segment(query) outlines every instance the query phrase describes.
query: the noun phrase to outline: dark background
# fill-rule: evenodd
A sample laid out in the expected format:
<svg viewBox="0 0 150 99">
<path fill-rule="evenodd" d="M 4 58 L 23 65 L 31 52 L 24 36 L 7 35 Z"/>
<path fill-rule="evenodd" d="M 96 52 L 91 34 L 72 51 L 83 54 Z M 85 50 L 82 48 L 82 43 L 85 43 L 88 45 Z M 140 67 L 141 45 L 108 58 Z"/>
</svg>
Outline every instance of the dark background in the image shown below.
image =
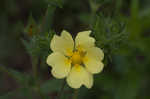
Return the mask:
<svg viewBox="0 0 150 99">
<path fill-rule="evenodd" d="M 45 25 L 50 27 L 47 29 L 42 29 L 43 33 L 41 37 L 47 32 L 47 30 L 56 32 L 58 34 L 64 29 L 70 32 L 74 37 L 77 32 L 86 30 L 90 29 L 94 31 L 93 37 L 94 35 L 98 41 L 97 45 L 103 49 L 105 53 L 105 67 L 102 73 L 95 75 L 94 84 L 91 90 L 82 87 L 78 93 L 78 97 L 82 99 L 84 98 L 91 99 L 150 99 L 150 94 L 149 96 L 150 88 L 150 34 L 150 0 L 62 0 L 1 0 L 0 3 L 0 71 L 0 99 L 33 99 L 37 98 L 41 99 L 34 84 L 34 79 L 32 82 L 32 75 L 29 80 L 28 84 L 33 87 L 28 88 L 29 86 L 25 84 L 26 80 L 26 74 L 33 75 L 33 70 L 31 56 L 28 52 L 25 45 L 22 40 L 32 41 L 37 30 Z M 53 78 L 50 73 L 51 68 L 46 65 L 45 61 L 45 57 L 41 59 L 42 54 L 39 55 L 37 70 L 37 76 L 42 87 L 41 90 L 44 95 L 50 99 L 56 99 L 56 96 L 61 92 L 59 92 L 61 84 L 62 81 L 55 83 L 54 82 L 50 83 Z M 102 30 L 106 28 L 110 29 L 108 25 L 114 26 L 115 24 L 119 25 L 124 24 L 124 28 L 118 28 L 121 30 L 125 30 L 125 38 L 124 35 L 115 39 L 112 37 L 118 34 L 109 34 L 112 36 L 101 37 L 102 34 L 97 32 Z M 74 91 L 66 86 L 67 87 L 62 97 L 64 99 L 69 99 Z M 95 28 L 93 24 L 100 21 L 96 19 L 96 15 L 100 15 L 101 25 L 99 27 Z M 48 17 L 47 13 L 46 15 L 48 6 L 50 6 L 48 10 L 54 12 Z M 116 51 L 114 46 L 119 45 Z M 19 83 L 15 80 L 19 78 Z M 32 47 L 32 49 L 36 49 L 36 47 Z M 22 86 L 26 86 L 21 90 Z M 106 23 L 104 28 L 103 23 Z M 30 34 L 30 29 L 33 31 Z M 43 65 L 38 65 L 43 62 Z M 30 21 L 34 19 L 34 22 Z M 32 13 L 32 18 L 30 17 Z M 60 84 L 60 86 L 56 84 Z M 54 11 L 53 6 L 55 9 Z"/>
</svg>

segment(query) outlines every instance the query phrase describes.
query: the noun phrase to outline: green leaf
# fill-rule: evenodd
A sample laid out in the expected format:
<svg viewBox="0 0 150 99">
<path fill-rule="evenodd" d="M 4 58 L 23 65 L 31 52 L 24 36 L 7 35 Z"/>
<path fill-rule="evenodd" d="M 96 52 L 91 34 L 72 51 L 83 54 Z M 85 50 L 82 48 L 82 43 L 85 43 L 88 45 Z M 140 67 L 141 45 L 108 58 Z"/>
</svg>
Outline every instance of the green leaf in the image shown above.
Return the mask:
<svg viewBox="0 0 150 99">
<path fill-rule="evenodd" d="M 50 42 L 52 38 L 55 33 L 56 32 L 51 31 L 49 32 L 47 32 L 43 35 L 36 35 L 32 37 L 31 41 L 27 42 L 26 40 L 22 40 L 24 45 L 25 46 L 27 51 L 31 56 L 35 57 L 39 57 L 43 60 L 46 60 L 46 57 L 51 53 L 50 46 Z"/>
<path fill-rule="evenodd" d="M 116 52 L 119 48 L 120 47 L 124 44 L 126 43 L 124 42 L 128 40 L 128 33 L 126 29 L 126 18 L 122 17 L 123 16 L 111 17 L 105 17 L 104 15 L 100 14 L 96 16 L 95 17 L 95 21 L 92 27 L 93 29 L 93 33 L 94 31 L 93 36 L 95 37 L 97 46 L 104 49 L 105 53 L 109 54 L 112 53 Z"/>
<path fill-rule="evenodd" d="M 47 94 L 51 92 L 59 92 L 63 84 L 63 80 L 53 79 L 49 79 L 51 80 L 46 81 L 43 85 L 42 84 L 40 89 L 43 94 Z M 66 91 L 68 88 L 65 88 Z"/>
<path fill-rule="evenodd" d="M 53 6 L 48 5 L 47 12 L 46 10 L 45 17 L 44 15 L 41 23 L 41 32 L 40 30 L 41 35 L 42 35 L 52 30 L 52 25 L 54 14 L 54 12 L 56 8 L 57 7 Z"/>
<path fill-rule="evenodd" d="M 19 72 L 15 70 L 11 69 L 9 69 L 9 71 L 17 80 L 16 81 L 22 85 L 20 86 L 24 85 L 22 86 L 27 86 L 28 84 L 29 79 L 30 79 L 29 75 L 25 74 L 26 73 Z"/>
<path fill-rule="evenodd" d="M 31 37 L 36 34 L 37 34 L 39 30 L 38 31 L 38 26 L 32 15 L 32 13 L 31 13 L 28 19 L 27 25 L 24 30 L 25 34 L 26 35 L 30 37 Z"/>
<path fill-rule="evenodd" d="M 62 8 L 63 6 L 64 0 L 45 0 L 47 4 L 48 3 L 50 5 L 51 5 Z"/>
<path fill-rule="evenodd" d="M 0 95 L 0 99 L 34 99 L 32 98 L 33 94 L 32 90 L 27 88 L 21 88 L 19 89 L 18 89 L 14 91 L 9 92 L 1 96 Z"/>
<path fill-rule="evenodd" d="M 19 72 L 13 69 L 4 67 L 5 66 L 1 66 L 0 69 L 1 72 L 6 73 L 11 77 L 15 79 L 17 83 L 21 85 L 22 87 L 22 85 L 25 86 L 28 84 L 29 79 L 31 79 L 27 74 Z"/>
</svg>

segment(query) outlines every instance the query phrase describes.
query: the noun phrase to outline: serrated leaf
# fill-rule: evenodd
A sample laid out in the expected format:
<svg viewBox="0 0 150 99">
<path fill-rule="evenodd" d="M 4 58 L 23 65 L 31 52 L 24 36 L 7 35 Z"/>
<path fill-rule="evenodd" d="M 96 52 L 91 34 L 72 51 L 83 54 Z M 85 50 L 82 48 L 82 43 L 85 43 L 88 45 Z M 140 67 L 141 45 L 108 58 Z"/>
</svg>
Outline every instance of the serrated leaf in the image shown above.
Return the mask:
<svg viewBox="0 0 150 99">
<path fill-rule="evenodd" d="M 43 85 L 42 84 L 40 89 L 43 94 L 47 94 L 51 92 L 59 92 L 63 84 L 63 80 L 53 79 L 46 81 Z M 66 90 L 67 90 L 67 89 L 66 88 Z"/>
<path fill-rule="evenodd" d="M 13 78 L 14 78 L 14 81 L 15 79 L 17 83 L 21 85 L 26 86 L 27 85 L 30 78 L 27 74 L 19 72 L 13 69 L 4 67 L 5 66 L 1 66 L 0 69 L 2 72 L 6 73 Z"/>
<path fill-rule="evenodd" d="M 35 57 L 39 57 L 43 60 L 46 60 L 46 57 L 51 53 L 50 46 L 50 42 L 55 32 L 51 31 L 52 32 L 46 32 L 46 34 L 44 35 L 36 35 L 31 38 L 31 41 L 28 42 L 24 40 L 22 40 L 24 45 L 25 46 L 27 51 L 30 55 Z"/>
<path fill-rule="evenodd" d="M 50 5 L 62 8 L 63 4 L 64 1 L 62 0 L 45 0 L 47 4 L 48 3 Z"/>
<path fill-rule="evenodd" d="M 9 69 L 9 71 L 12 75 L 13 73 L 13 75 L 17 80 L 17 82 L 24 86 L 27 86 L 28 82 L 30 78 L 27 74 L 19 72 L 15 70 L 11 69 Z"/>
<path fill-rule="evenodd" d="M 24 31 L 26 34 L 25 35 L 31 36 L 31 37 L 36 34 L 37 34 L 39 30 L 38 27 L 38 26 L 32 15 L 32 12 L 28 19 L 27 25 L 24 30 Z"/>
</svg>

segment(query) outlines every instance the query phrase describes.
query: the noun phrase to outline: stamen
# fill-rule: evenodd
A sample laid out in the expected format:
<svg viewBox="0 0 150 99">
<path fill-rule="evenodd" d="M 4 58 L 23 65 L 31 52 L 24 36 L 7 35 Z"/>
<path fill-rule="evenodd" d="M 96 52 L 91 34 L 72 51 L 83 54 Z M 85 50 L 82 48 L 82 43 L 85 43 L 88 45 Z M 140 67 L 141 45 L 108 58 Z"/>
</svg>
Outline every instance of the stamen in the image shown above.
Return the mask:
<svg viewBox="0 0 150 99">
<path fill-rule="evenodd" d="M 82 58 L 79 52 L 77 51 L 75 51 L 72 56 L 71 59 L 73 64 L 81 64 L 82 62 Z"/>
</svg>

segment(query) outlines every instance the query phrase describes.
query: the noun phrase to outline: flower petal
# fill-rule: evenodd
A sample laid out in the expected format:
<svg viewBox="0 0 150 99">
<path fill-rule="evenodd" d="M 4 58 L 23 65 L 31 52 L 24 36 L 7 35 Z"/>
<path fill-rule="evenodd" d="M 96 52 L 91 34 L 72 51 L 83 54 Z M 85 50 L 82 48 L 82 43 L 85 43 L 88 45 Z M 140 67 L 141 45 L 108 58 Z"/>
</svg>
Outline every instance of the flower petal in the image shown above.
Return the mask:
<svg viewBox="0 0 150 99">
<path fill-rule="evenodd" d="M 95 59 L 88 58 L 88 61 L 84 61 L 85 66 L 86 68 L 89 72 L 94 74 L 99 73 L 103 70 L 104 66 L 104 64 L 99 60 L 100 61 L 97 60 L 93 60 Z"/>
<path fill-rule="evenodd" d="M 92 31 L 82 31 L 84 32 L 79 32 L 76 37 L 75 40 L 76 48 L 80 47 L 79 46 L 83 48 L 83 50 L 87 48 L 93 47 L 95 45 L 94 42 L 95 44 L 95 39 L 94 38 L 89 36 L 91 32 Z"/>
<path fill-rule="evenodd" d="M 93 47 L 89 48 L 85 51 L 87 51 L 87 55 L 98 60 L 102 61 L 104 58 L 104 54 L 102 50 L 100 48 L 96 47 Z"/>
<path fill-rule="evenodd" d="M 52 68 L 52 75 L 57 78 L 63 78 L 67 76 L 70 71 L 71 67 L 71 63 L 69 59 L 62 54 L 58 52 L 53 52 L 55 53 L 50 54 L 47 59 L 47 64 L 51 66 Z"/>
<path fill-rule="evenodd" d="M 102 61 L 104 57 L 104 53 L 103 52 L 100 48 L 95 47 L 91 47 L 93 48 L 88 49 L 86 54 L 84 58 L 83 57 L 83 62 L 85 65 L 85 66 L 89 72 L 94 73 L 98 73 L 102 71 L 104 66 L 104 64 L 100 61 Z"/>
<path fill-rule="evenodd" d="M 71 34 L 66 31 L 64 29 L 61 34 L 61 36 L 54 35 L 53 40 L 52 38 L 50 46 L 53 52 L 60 52 L 66 55 L 67 55 L 71 52 L 73 51 L 74 46 L 74 42 L 71 35 L 69 35 Z"/>
<path fill-rule="evenodd" d="M 84 85 L 88 88 L 91 88 L 93 84 L 93 78 L 92 74 L 86 71 L 86 69 L 79 65 L 74 65 L 76 66 L 73 66 L 67 78 L 67 82 L 70 87 L 75 88 L 79 88 L 82 86 L 80 85 Z"/>
</svg>

